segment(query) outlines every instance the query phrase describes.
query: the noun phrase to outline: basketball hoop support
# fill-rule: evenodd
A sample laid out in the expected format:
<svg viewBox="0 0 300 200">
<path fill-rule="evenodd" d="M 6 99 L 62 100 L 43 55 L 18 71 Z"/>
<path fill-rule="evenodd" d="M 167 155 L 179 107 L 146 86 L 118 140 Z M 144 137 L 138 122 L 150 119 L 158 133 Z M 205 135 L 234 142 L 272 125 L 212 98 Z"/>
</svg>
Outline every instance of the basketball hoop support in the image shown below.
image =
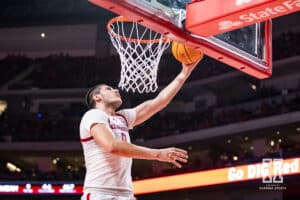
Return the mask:
<svg viewBox="0 0 300 200">
<path fill-rule="evenodd" d="M 181 43 L 185 43 L 189 46 L 193 48 L 197 49 L 203 52 L 204 54 L 231 66 L 245 73 L 258 78 L 263 79 L 271 76 L 272 72 L 272 57 L 271 59 L 272 51 L 272 40 L 271 21 L 266 21 L 267 30 L 271 30 L 265 34 L 268 36 L 265 39 L 265 45 L 269 45 L 266 49 L 266 55 L 269 55 L 266 62 L 256 62 L 246 57 L 241 56 L 237 53 L 233 51 L 229 51 L 225 48 L 214 44 L 206 38 L 200 36 L 195 38 L 192 34 L 187 34 L 186 30 L 180 28 L 152 13 L 150 13 L 143 9 L 137 9 L 137 7 L 126 0 L 88 0 L 91 2 L 99 6 L 109 10 L 120 15 L 126 16 L 128 18 L 133 21 L 136 21 L 148 28 L 164 35 L 169 39 L 177 41 Z"/>
</svg>

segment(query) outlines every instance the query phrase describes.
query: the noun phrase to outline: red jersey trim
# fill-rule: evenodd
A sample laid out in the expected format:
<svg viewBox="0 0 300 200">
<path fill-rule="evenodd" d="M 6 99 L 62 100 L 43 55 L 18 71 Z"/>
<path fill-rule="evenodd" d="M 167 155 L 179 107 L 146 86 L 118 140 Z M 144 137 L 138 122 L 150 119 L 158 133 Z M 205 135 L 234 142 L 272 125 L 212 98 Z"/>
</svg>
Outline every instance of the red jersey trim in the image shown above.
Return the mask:
<svg viewBox="0 0 300 200">
<path fill-rule="evenodd" d="M 125 121 L 128 128 L 128 121 L 127 120 L 122 114 L 116 113 L 116 115 L 122 117 Z"/>
<path fill-rule="evenodd" d="M 87 142 L 94 139 L 93 138 L 92 136 L 89 137 L 80 139 L 81 142 Z"/>
<path fill-rule="evenodd" d="M 90 200 L 90 197 L 91 193 L 88 193 L 86 197 L 87 200 Z"/>
</svg>

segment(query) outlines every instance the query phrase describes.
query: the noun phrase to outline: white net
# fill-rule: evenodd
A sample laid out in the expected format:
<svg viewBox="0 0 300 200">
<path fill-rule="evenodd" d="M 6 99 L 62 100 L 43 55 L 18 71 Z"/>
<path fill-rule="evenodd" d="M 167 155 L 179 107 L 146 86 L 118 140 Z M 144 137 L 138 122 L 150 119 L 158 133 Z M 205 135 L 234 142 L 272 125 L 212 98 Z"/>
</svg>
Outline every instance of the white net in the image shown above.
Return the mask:
<svg viewBox="0 0 300 200">
<path fill-rule="evenodd" d="M 164 50 L 168 48 L 170 41 L 161 34 L 153 31 L 135 22 L 129 21 L 121 16 L 113 19 L 108 23 L 108 30 L 112 43 L 119 53 L 121 62 L 121 70 L 120 81 L 118 86 L 122 89 L 128 91 L 143 93 L 155 92 L 158 88 L 157 81 L 157 74 L 159 62 Z"/>
</svg>

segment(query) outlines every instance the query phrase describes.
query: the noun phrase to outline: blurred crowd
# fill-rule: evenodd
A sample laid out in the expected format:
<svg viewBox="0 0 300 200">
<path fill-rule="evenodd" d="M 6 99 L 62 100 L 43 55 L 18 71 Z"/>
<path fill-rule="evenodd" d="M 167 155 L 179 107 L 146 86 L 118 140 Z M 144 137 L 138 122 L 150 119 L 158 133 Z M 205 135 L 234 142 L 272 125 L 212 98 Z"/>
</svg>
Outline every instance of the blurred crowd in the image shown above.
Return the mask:
<svg viewBox="0 0 300 200">
<path fill-rule="evenodd" d="M 235 107 L 229 109 L 213 107 L 209 108 L 200 112 L 195 111 L 190 113 L 159 113 L 152 117 L 151 119 L 132 130 L 132 140 L 147 140 L 172 135 L 181 134 L 187 132 L 221 126 L 269 116 L 292 112 L 300 110 L 300 92 L 296 91 L 291 97 L 287 98 L 283 96 L 276 96 L 263 101 L 258 102 L 255 108 Z M 12 141 L 52 141 L 62 140 L 73 141 L 71 140 L 79 141 L 79 132 L 78 127 L 80 122 L 81 116 L 86 110 L 83 104 L 74 104 L 59 113 L 54 113 L 53 115 L 45 113 L 30 113 L 9 118 L 5 114 L 0 117 L 0 128 L 1 140 Z"/>
<path fill-rule="evenodd" d="M 16 56 L 12 55 L 8 55 L 5 59 L 1 59 L 0 62 L 1 73 L 0 74 L 0 86 L 4 86 L 2 85 L 8 82 L 8 81 L 19 73 L 23 71 L 31 64 L 32 60 L 26 57 L 27 56 L 19 55 Z"/>
<path fill-rule="evenodd" d="M 80 168 L 75 170 L 70 170 L 66 168 L 58 168 L 58 169 L 46 172 L 39 171 L 37 168 L 23 168 L 21 172 L 10 172 L 5 166 L 1 165 L 0 172 L 0 181 L 17 180 L 44 181 L 42 180 L 51 181 L 69 181 L 67 180 L 77 181 L 84 180 L 85 170 L 84 166 Z"/>
<path fill-rule="evenodd" d="M 9 86 L 8 89 L 14 89 L 12 90 L 38 88 L 42 89 L 59 88 L 85 88 L 97 83 L 105 83 L 116 86 L 118 83 L 121 69 L 120 66 L 120 61 L 118 56 L 113 56 L 105 58 L 87 57 L 74 57 L 64 54 L 60 54 L 56 55 L 52 55 L 45 58 L 31 59 L 27 58 L 27 62 L 23 62 L 23 56 L 9 56 L 0 62 L 4 66 L 8 66 L 6 74 L 2 74 L 4 79 L 2 80 L 5 81 L 8 77 L 13 78 L 12 75 L 16 75 L 15 67 L 21 71 L 29 67 L 33 68 L 32 72 L 26 76 L 21 80 L 17 81 Z M 181 68 L 181 64 L 175 60 L 171 54 L 166 54 L 162 57 L 158 72 L 158 85 L 164 85 L 170 82 L 177 74 Z M 192 75 L 190 80 L 199 80 L 199 79 L 228 72 L 234 70 L 229 67 L 210 58 L 205 57 L 201 63 L 200 70 L 196 70 Z M 17 63 L 23 63 L 18 67 Z"/>
<path fill-rule="evenodd" d="M 131 135 L 136 139 L 140 139 L 145 140 L 160 137 L 171 135 L 180 134 L 185 132 L 203 129 L 220 126 L 228 124 L 241 122 L 249 120 L 254 119 L 296 111 L 300 110 L 300 96 L 298 93 L 294 98 L 287 100 L 283 98 L 279 101 L 264 101 L 258 105 L 257 105 L 255 109 L 238 108 L 234 108 L 227 110 L 222 110 L 216 113 L 215 113 L 213 109 L 202 112 L 186 113 L 177 113 L 165 115 L 159 114 L 150 119 L 149 121 L 133 130 L 134 134 Z"/>
<path fill-rule="evenodd" d="M 288 33 L 284 33 L 274 40 L 273 41 L 273 60 L 278 60 L 283 58 L 295 56 L 300 55 L 300 49 L 299 45 L 294 45 L 300 43 L 300 33 L 286 32 Z"/>
</svg>

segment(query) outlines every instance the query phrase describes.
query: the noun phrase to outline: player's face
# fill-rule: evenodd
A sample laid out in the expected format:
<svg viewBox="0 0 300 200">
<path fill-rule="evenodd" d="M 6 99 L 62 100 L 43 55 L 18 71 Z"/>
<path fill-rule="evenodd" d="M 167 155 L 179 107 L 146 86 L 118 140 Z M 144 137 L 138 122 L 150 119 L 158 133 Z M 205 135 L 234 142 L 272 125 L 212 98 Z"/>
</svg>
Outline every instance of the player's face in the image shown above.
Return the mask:
<svg viewBox="0 0 300 200">
<path fill-rule="evenodd" d="M 116 109 L 121 106 L 122 102 L 122 100 L 118 89 L 115 89 L 110 86 L 106 85 L 104 85 L 103 87 L 102 85 L 100 92 L 102 101 L 106 104 L 113 105 L 115 109 Z"/>
</svg>

